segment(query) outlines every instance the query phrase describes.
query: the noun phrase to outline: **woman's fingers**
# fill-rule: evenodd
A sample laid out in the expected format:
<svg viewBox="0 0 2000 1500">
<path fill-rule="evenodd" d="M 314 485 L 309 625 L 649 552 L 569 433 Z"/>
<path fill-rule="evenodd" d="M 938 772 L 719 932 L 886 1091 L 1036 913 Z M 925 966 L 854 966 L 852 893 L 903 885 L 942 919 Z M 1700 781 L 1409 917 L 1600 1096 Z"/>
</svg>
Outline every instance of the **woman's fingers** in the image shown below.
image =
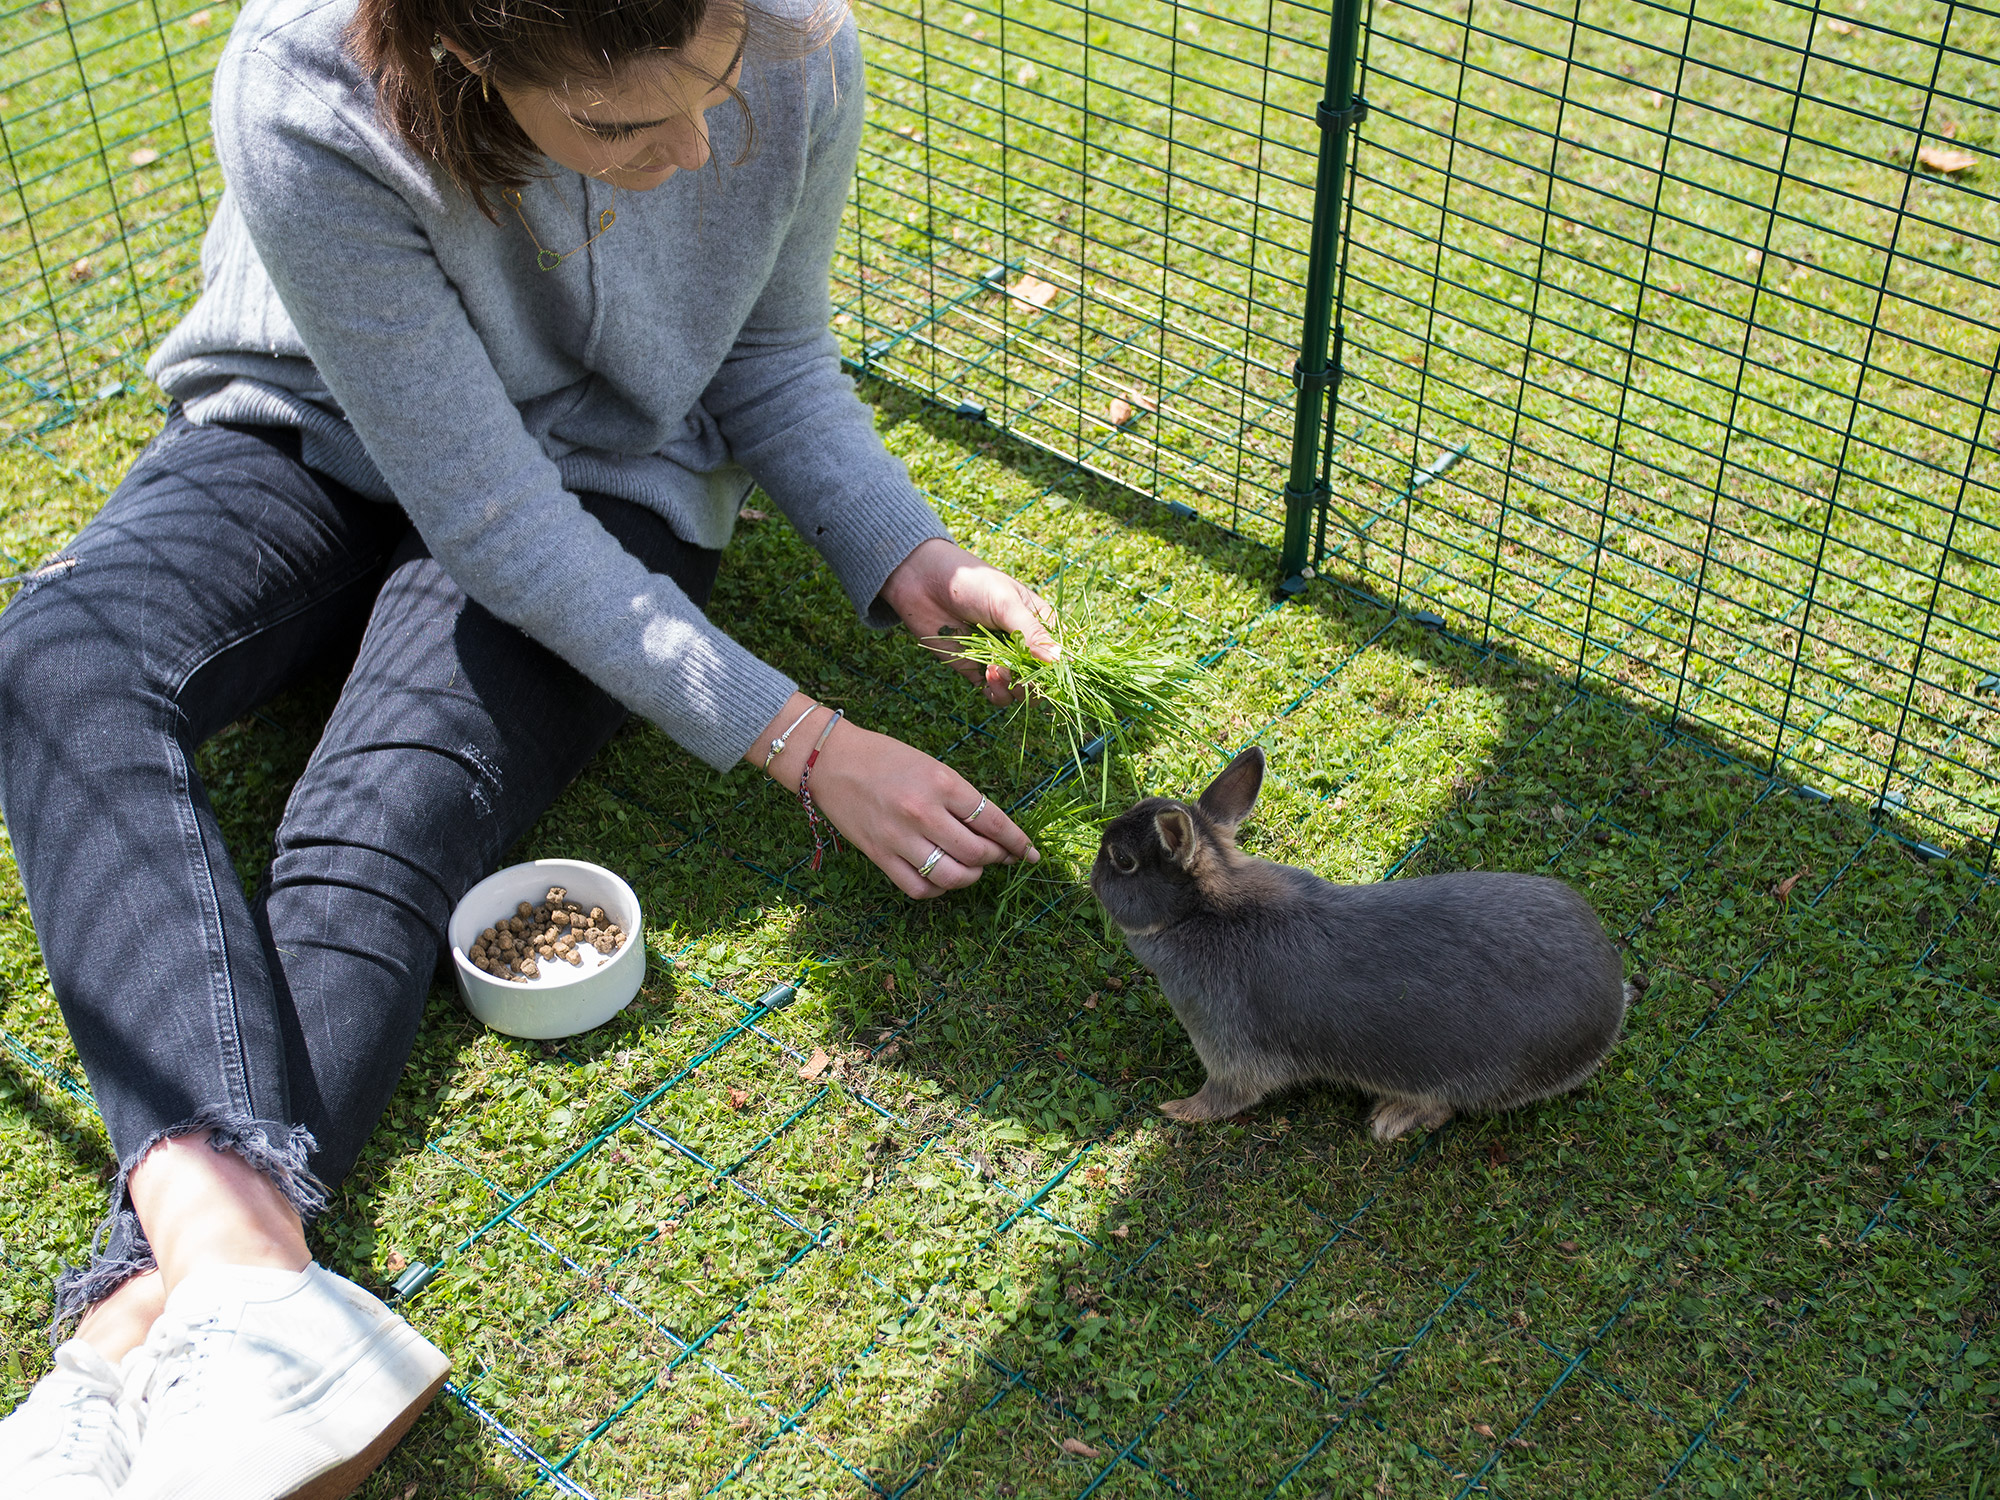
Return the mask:
<svg viewBox="0 0 2000 1500">
<path fill-rule="evenodd" d="M 1023 832 L 965 779 L 939 761 L 892 738 L 844 722 L 835 727 L 813 777 L 814 802 L 850 842 L 878 866 L 905 895 L 922 898 L 973 884 L 986 865 L 1040 857 Z"/>
<path fill-rule="evenodd" d="M 955 814 L 966 826 L 1003 850 L 1007 858 L 1016 861 L 1037 862 L 1040 857 L 1026 834 L 997 806 L 981 795 L 975 806 L 962 816 Z"/>
</svg>

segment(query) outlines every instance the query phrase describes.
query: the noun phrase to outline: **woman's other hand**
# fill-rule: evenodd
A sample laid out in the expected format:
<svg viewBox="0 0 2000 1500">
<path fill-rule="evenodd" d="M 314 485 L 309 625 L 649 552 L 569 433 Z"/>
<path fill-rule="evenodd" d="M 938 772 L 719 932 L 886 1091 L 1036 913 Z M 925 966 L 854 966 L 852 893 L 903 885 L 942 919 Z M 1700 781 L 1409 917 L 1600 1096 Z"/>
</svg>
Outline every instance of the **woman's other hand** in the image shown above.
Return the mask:
<svg viewBox="0 0 2000 1500">
<path fill-rule="evenodd" d="M 923 899 L 974 883 L 988 864 L 1038 861 L 1041 855 L 1007 815 L 949 766 L 902 742 L 843 720 L 834 725 L 812 766 L 808 783 L 814 808 L 909 896 Z M 832 711 L 797 692 L 744 759 L 762 767 L 772 742 L 804 715 L 766 771 L 795 798 L 811 751 L 827 728 Z M 799 835 L 811 838 L 801 816 Z"/>
<path fill-rule="evenodd" d="M 982 688 L 988 700 L 997 705 L 1019 698 L 1003 666 L 986 667 L 957 656 L 949 637 L 981 624 L 1001 633 L 1020 633 L 1030 653 L 1043 661 L 1054 661 L 1060 649 L 1045 625 L 1047 606 L 1032 590 L 947 539 L 933 538 L 919 545 L 888 578 L 880 592 L 911 632 L 969 681 Z"/>
</svg>

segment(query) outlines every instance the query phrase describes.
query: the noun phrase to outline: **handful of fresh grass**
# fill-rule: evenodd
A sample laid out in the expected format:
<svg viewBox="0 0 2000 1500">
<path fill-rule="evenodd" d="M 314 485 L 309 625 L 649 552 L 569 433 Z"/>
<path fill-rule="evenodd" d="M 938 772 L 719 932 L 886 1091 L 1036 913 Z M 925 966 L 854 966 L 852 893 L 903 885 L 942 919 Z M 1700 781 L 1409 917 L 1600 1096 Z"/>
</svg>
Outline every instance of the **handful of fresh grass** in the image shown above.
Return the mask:
<svg viewBox="0 0 2000 1500">
<path fill-rule="evenodd" d="M 1197 657 L 1135 638 L 1126 622 L 1113 616 L 1086 584 L 1075 599 L 1059 599 L 1048 626 L 1060 649 L 1054 662 L 1033 657 L 1021 636 L 980 629 L 952 640 L 960 655 L 983 666 L 1001 665 L 1027 698 L 1022 707 L 1023 753 L 1032 713 L 1037 706 L 1051 718 L 1077 773 L 1073 781 L 1049 787 L 1029 805 L 1011 811 L 1043 855 L 1042 864 L 1014 866 L 999 892 L 995 914 L 1003 934 L 1034 918 L 1044 905 L 1074 891 L 1096 855 L 1102 822 L 1111 811 L 1115 751 L 1151 741 L 1200 742 L 1203 738 L 1189 711 L 1197 697 L 1203 669 Z M 1119 775 L 1121 785 L 1137 778 Z"/>
<path fill-rule="evenodd" d="M 1116 739 L 1194 741 L 1201 737 L 1186 708 L 1202 670 L 1196 657 L 1132 638 L 1117 622 L 1094 607 L 1087 593 L 1079 608 L 1053 615 L 1048 626 L 1060 649 L 1054 662 L 1033 656 L 1020 634 L 1002 634 L 980 627 L 952 642 L 960 656 L 984 666 L 1001 665 L 1028 699 L 1045 707 L 1063 736 L 1081 778 L 1090 759 L 1100 761 L 1099 802 L 1108 799 L 1110 754 Z"/>
</svg>

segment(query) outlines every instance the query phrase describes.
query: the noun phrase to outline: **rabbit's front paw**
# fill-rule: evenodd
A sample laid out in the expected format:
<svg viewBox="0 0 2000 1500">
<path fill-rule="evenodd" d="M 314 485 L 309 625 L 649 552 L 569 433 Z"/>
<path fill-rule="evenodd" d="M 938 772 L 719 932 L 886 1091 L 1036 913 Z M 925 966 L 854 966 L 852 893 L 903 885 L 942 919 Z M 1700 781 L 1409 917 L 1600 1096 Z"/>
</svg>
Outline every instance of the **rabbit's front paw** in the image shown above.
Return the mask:
<svg viewBox="0 0 2000 1500">
<path fill-rule="evenodd" d="M 1379 1141 L 1394 1140 L 1414 1129 L 1435 1130 L 1452 1118 L 1454 1111 L 1447 1103 L 1422 1097 L 1403 1097 L 1385 1096 L 1378 1101 L 1370 1120 L 1372 1136 Z"/>
<path fill-rule="evenodd" d="M 1252 1106 L 1260 1096 L 1240 1088 L 1221 1083 L 1211 1076 L 1196 1094 L 1184 1099 L 1163 1102 L 1159 1107 L 1163 1114 L 1182 1123 L 1200 1123 L 1229 1118 Z"/>
</svg>

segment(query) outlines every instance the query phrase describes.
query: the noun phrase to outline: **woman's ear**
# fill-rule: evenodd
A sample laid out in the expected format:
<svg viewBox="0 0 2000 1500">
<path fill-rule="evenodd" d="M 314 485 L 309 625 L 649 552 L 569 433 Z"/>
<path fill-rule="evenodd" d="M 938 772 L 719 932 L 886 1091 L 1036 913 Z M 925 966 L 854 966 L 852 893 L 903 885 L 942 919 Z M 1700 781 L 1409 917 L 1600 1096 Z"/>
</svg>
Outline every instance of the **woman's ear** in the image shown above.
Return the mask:
<svg viewBox="0 0 2000 1500">
<path fill-rule="evenodd" d="M 481 68 L 461 46 L 440 32 L 434 39 L 431 51 L 434 60 L 441 62 L 447 52 L 469 71 L 477 75 L 481 73 Z"/>
</svg>

